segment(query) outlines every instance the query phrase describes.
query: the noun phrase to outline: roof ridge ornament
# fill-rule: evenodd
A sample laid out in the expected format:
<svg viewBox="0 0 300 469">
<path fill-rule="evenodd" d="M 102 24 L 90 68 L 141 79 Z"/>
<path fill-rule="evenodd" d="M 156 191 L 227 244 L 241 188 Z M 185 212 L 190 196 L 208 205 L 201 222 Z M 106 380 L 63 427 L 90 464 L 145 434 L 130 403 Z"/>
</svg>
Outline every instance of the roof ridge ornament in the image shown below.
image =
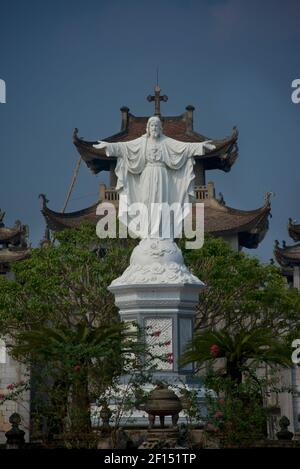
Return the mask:
<svg viewBox="0 0 300 469">
<path fill-rule="evenodd" d="M 162 101 L 167 102 L 168 100 L 168 96 L 166 95 L 160 95 L 161 89 L 157 82 L 157 84 L 154 89 L 154 95 L 149 95 L 147 96 L 147 100 L 150 102 L 154 101 L 155 103 L 155 110 L 154 115 L 159 117 L 161 116 L 160 107 L 160 102 Z"/>
<path fill-rule="evenodd" d="M 266 205 L 270 205 L 271 203 L 271 199 L 273 196 L 274 198 L 276 194 L 274 193 L 276 192 L 274 192 L 268 191 L 270 192 L 266 192 L 264 196 L 264 198 Z"/>
</svg>

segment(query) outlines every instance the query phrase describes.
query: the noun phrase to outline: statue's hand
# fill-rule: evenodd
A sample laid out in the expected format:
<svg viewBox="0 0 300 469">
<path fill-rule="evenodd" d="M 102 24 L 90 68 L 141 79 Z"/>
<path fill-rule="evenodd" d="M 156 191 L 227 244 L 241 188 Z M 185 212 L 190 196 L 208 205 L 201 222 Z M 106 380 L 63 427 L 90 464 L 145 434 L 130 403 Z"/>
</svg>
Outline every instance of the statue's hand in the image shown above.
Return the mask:
<svg viewBox="0 0 300 469">
<path fill-rule="evenodd" d="M 216 149 L 216 146 L 211 143 L 210 144 L 211 140 L 203 142 L 203 148 L 208 150 L 212 150 Z"/>
<path fill-rule="evenodd" d="M 103 141 L 98 141 L 98 144 L 94 144 L 93 147 L 97 149 L 103 149 L 107 147 L 107 142 Z"/>
</svg>

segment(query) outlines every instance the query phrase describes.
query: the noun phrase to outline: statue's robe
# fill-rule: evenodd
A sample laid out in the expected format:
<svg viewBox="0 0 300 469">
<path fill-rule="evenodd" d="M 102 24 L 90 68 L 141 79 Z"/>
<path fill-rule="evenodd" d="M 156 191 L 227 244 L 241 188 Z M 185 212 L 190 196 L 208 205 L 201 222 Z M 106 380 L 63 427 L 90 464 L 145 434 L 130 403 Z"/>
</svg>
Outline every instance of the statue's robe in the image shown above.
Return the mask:
<svg viewBox="0 0 300 469">
<path fill-rule="evenodd" d="M 183 142 L 161 135 L 158 141 L 159 149 L 157 160 L 152 160 L 147 151 L 147 144 L 148 138 L 146 134 L 138 138 L 127 142 L 108 143 L 106 149 L 106 155 L 118 157 L 116 168 L 117 184 L 116 189 L 120 194 L 119 217 L 122 222 L 128 225 L 130 218 L 128 211 L 134 203 L 144 203 L 150 215 L 150 223 L 146 236 L 151 232 L 151 237 L 169 237 L 164 235 L 170 228 L 170 223 L 167 218 L 162 219 L 161 212 L 157 204 L 178 204 L 174 214 L 174 237 L 180 236 L 183 218 L 189 213 L 188 203 L 194 201 L 194 181 L 195 177 L 193 168 L 194 162 L 193 155 L 202 155 L 204 151 L 204 143 L 195 143 Z M 143 217 L 141 224 L 145 225 L 146 221 Z"/>
</svg>

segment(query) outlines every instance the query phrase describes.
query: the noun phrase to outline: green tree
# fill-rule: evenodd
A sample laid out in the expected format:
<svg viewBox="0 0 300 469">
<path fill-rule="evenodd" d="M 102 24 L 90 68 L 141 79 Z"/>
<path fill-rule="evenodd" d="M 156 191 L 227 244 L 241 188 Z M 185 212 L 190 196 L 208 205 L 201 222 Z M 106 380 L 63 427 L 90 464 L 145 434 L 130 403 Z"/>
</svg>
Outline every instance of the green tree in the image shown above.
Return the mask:
<svg viewBox="0 0 300 469">
<path fill-rule="evenodd" d="M 105 390 L 105 384 L 109 384 L 114 376 L 119 376 L 122 372 L 122 361 L 123 355 L 132 352 L 132 346 L 136 344 L 136 336 L 128 331 L 125 323 L 119 323 L 97 327 L 92 327 L 83 320 L 72 327 L 61 326 L 58 330 L 51 327 L 42 327 L 37 330 L 26 331 L 18 334 L 16 344 L 13 348 L 14 357 L 24 359 L 29 363 L 47 363 L 52 369 L 52 378 L 54 378 L 56 399 L 64 397 L 62 404 L 70 420 L 70 427 L 73 432 L 82 432 L 89 431 L 91 427 L 90 405 L 91 401 L 91 377 L 95 371 L 97 379 L 100 367 L 102 374 L 105 368 L 105 376 L 109 378 L 107 383 L 102 383 Z"/>
<path fill-rule="evenodd" d="M 263 364 L 286 367 L 291 366 L 291 349 L 287 345 L 284 340 L 276 337 L 270 329 L 262 329 L 242 330 L 232 333 L 226 329 L 212 331 L 209 330 L 197 332 L 187 346 L 186 350 L 181 359 L 183 365 L 197 362 L 199 370 L 204 364 L 211 365 L 222 357 L 226 360 L 225 368 L 227 377 L 238 383 L 242 383 L 243 370 L 248 372 L 256 366 Z"/>
<path fill-rule="evenodd" d="M 263 264 L 256 258 L 242 252 L 233 251 L 227 243 L 220 238 L 214 238 L 206 237 L 203 248 L 199 250 L 186 250 L 181 242 L 185 260 L 190 269 L 205 283 L 206 288 L 201 291 L 197 311 L 195 330 L 224 328 L 226 330 L 238 330 L 242 328 L 250 331 L 257 328 L 267 328 L 272 330 L 275 335 L 280 336 L 292 333 L 294 338 L 300 335 L 300 295 L 298 290 L 291 288 L 287 288 L 287 284 L 279 268 L 270 264 Z"/>
<path fill-rule="evenodd" d="M 28 365 L 35 364 L 33 372 L 35 379 L 42 377 L 44 391 L 40 393 L 43 397 L 52 394 L 63 410 L 67 405 L 71 414 L 72 426 L 76 427 L 76 408 L 83 407 L 87 411 L 80 414 L 84 421 L 83 429 L 88 425 L 88 404 L 97 392 L 102 392 L 122 369 L 122 354 L 126 352 L 124 326 L 120 324 L 113 296 L 107 288 L 111 281 L 123 272 L 128 265 L 130 253 L 136 242 L 129 240 L 121 241 L 109 240 L 101 241 L 97 238 L 94 226 L 86 225 L 77 230 L 68 230 L 57 234 L 53 243 L 33 250 L 30 259 L 12 266 L 16 280 L 10 281 L 5 278 L 0 278 L 0 335 L 4 337 L 11 354 Z M 70 388 L 72 392 L 73 405 L 69 406 Z M 76 365 L 78 371 L 73 373 Z"/>
</svg>

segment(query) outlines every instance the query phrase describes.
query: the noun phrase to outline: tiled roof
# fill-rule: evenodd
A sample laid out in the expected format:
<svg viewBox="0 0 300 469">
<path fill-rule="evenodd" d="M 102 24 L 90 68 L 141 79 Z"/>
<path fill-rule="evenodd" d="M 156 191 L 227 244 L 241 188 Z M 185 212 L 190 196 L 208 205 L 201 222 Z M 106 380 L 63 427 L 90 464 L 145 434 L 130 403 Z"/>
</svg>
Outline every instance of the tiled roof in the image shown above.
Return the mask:
<svg viewBox="0 0 300 469">
<path fill-rule="evenodd" d="M 60 231 L 67 228 L 75 228 L 79 227 L 82 223 L 86 222 L 96 224 L 100 217 L 96 215 L 96 209 L 99 203 L 98 202 L 89 207 L 85 209 L 73 212 L 67 213 L 63 213 L 54 211 L 47 207 L 47 200 L 44 194 L 39 195 L 42 199 L 42 207 L 41 211 L 46 221 L 48 228 L 53 231 Z"/>
<path fill-rule="evenodd" d="M 275 242 L 274 254 L 277 261 L 282 267 L 284 267 L 291 266 L 289 267 L 300 265 L 300 243 L 296 244 L 292 246 L 287 246 L 285 245 L 281 247 L 280 246 L 278 241 Z"/>
<path fill-rule="evenodd" d="M 14 243 L 14 244 L 19 242 L 21 236 L 25 234 L 24 232 L 27 228 L 20 224 L 16 224 L 14 228 L 9 228 L 4 226 L 0 227 L 0 244 L 7 243 Z"/>
<path fill-rule="evenodd" d="M 249 211 L 238 210 L 219 203 L 216 199 L 205 200 L 204 217 L 204 231 L 216 236 L 222 236 L 238 234 L 240 245 L 249 248 L 255 248 L 263 238 L 268 228 L 268 218 L 271 208 L 268 201 L 261 207 L 255 210 Z M 48 208 L 45 196 L 43 200 L 42 212 L 48 226 L 51 230 L 56 231 L 62 230 L 68 228 L 74 228 L 78 227 L 85 222 L 96 224 L 100 217 L 96 215 L 96 209 L 99 202 L 83 210 L 67 213 L 56 212 Z"/>
<path fill-rule="evenodd" d="M 288 228 L 289 236 L 295 241 L 300 241 L 300 224 L 294 224 L 291 218 L 289 219 Z"/>
<path fill-rule="evenodd" d="M 0 264 L 8 264 L 11 262 L 23 260 L 29 257 L 30 257 L 31 252 L 31 248 L 26 248 L 12 249 L 6 248 L 8 249 L 0 249 Z"/>
<path fill-rule="evenodd" d="M 238 130 L 234 127 L 231 136 L 221 139 L 212 139 L 194 131 L 190 111 L 188 111 L 180 116 L 168 117 L 161 117 L 163 128 L 163 133 L 167 136 L 180 141 L 193 142 L 201 142 L 205 140 L 211 140 L 216 147 L 216 149 L 208 152 L 204 155 L 195 157 L 196 161 L 200 161 L 204 164 L 204 169 L 220 169 L 228 172 L 238 156 L 238 146 L 237 148 Z M 104 150 L 92 147 L 98 141 L 87 141 L 78 137 L 78 129 L 75 129 L 73 139 L 74 144 L 82 158 L 90 169 L 95 173 L 97 173 L 103 170 L 108 171 L 112 162 L 117 159 L 113 157 L 107 158 Z M 105 138 L 97 139 L 112 142 L 123 142 L 135 139 L 145 134 L 147 121 L 149 117 L 137 117 L 127 111 L 122 122 L 122 128 L 121 132 Z"/>
<path fill-rule="evenodd" d="M 27 244 L 28 229 L 27 225 L 23 225 L 19 220 L 16 221 L 14 226 L 10 228 L 5 226 L 3 220 L 5 213 L 0 210 L 0 274 L 6 274 L 9 270 L 9 262 L 21 260 L 26 258 L 30 255 L 31 251 Z"/>
<path fill-rule="evenodd" d="M 256 248 L 266 234 L 269 225 L 268 220 L 271 210 L 270 204 L 267 202 L 261 207 L 257 209 L 249 211 L 238 210 L 215 202 L 213 198 L 214 204 L 212 205 L 205 205 L 204 212 L 205 231 L 215 236 L 223 236 L 237 234 L 239 235 L 239 241 L 240 245 L 249 248 Z"/>
</svg>

